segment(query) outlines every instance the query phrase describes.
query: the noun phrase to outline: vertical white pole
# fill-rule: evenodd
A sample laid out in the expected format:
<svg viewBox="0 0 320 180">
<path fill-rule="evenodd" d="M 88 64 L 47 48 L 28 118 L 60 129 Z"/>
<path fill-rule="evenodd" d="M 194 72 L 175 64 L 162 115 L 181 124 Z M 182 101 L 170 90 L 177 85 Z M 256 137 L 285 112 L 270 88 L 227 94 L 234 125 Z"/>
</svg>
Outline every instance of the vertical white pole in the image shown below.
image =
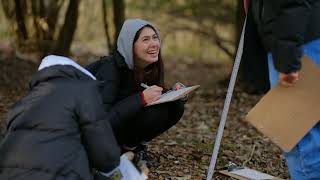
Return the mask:
<svg viewBox="0 0 320 180">
<path fill-rule="evenodd" d="M 243 51 L 244 38 L 244 34 L 246 22 L 246 18 L 245 20 L 242 31 L 240 41 L 238 47 L 232 72 L 225 101 L 223 110 L 218 130 L 215 141 L 215 143 L 208 172 L 206 180 L 212 180 L 212 179 L 214 172 L 218 154 L 225 125 L 228 113 L 231 100 L 238 72 L 242 55 Z"/>
</svg>

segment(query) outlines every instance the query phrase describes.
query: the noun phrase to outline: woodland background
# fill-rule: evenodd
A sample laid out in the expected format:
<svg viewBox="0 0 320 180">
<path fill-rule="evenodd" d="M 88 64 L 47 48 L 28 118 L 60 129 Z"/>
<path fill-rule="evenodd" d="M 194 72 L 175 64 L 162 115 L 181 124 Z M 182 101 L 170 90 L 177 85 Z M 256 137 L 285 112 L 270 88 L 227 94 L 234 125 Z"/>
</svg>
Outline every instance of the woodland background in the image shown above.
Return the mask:
<svg viewBox="0 0 320 180">
<path fill-rule="evenodd" d="M 243 1 L 239 0 L 156 0 L 149 1 L 134 0 L 0 0 L 0 142 L 5 132 L 5 117 L 9 107 L 26 93 L 28 89 L 28 83 L 40 62 L 41 58 L 48 54 L 57 54 L 71 57 L 81 64 L 85 65 L 98 59 L 99 56 L 108 55 L 113 48 L 122 24 L 126 18 L 142 18 L 150 21 L 159 29 L 161 38 L 166 71 L 166 83 L 170 85 L 177 81 L 190 85 L 200 84 L 201 88 L 192 96 L 187 104 L 185 113 L 181 121 L 171 129 L 151 142 L 148 147 L 149 154 L 156 161 L 150 167 L 151 171 L 150 179 L 205 179 L 221 114 L 235 54 L 244 19 Z M 242 63 L 226 126 L 217 164 L 217 169 L 223 169 L 229 161 L 256 169 L 283 178 L 288 178 L 287 168 L 280 149 L 269 140 L 244 121 L 244 117 L 247 113 L 261 97 L 266 90 L 265 83 L 255 84 L 247 79 L 254 77 L 259 81 L 260 76 L 248 70 L 248 64 Z M 214 179 L 229 179 L 217 172 Z M 254 64 L 249 65 L 251 69 L 264 69 Z"/>
</svg>

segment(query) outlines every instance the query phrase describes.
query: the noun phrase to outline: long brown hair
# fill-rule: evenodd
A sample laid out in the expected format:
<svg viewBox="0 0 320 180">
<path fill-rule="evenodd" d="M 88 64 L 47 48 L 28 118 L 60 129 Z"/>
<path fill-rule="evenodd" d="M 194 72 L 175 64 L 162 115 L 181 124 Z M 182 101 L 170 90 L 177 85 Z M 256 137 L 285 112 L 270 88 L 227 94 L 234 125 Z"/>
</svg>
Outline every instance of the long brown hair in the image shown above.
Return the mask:
<svg viewBox="0 0 320 180">
<path fill-rule="evenodd" d="M 145 83 L 149 85 L 156 85 L 165 88 L 164 79 L 164 67 L 161 54 L 161 47 L 159 53 L 158 57 L 158 61 L 155 62 L 149 65 L 143 69 L 134 67 L 134 76 L 136 87 L 140 87 L 140 83 Z M 134 38 L 133 45 L 134 47 L 134 44 L 138 39 L 140 35 L 142 30 L 146 27 L 148 27 L 154 30 L 154 32 L 158 33 L 153 26 L 149 25 L 146 25 L 137 31 L 137 32 Z M 135 57 L 134 60 L 135 62 Z"/>
</svg>

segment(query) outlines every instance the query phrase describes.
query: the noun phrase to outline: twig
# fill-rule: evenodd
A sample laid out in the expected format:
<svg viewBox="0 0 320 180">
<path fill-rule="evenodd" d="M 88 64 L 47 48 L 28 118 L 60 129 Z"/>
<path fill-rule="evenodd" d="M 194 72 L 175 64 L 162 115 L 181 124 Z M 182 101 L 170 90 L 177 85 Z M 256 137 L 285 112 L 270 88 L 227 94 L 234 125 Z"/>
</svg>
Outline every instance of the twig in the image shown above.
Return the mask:
<svg viewBox="0 0 320 180">
<path fill-rule="evenodd" d="M 256 145 L 254 143 L 249 157 L 247 158 L 249 159 L 247 159 L 243 162 L 242 167 L 243 167 L 251 160 L 255 150 Z"/>
</svg>

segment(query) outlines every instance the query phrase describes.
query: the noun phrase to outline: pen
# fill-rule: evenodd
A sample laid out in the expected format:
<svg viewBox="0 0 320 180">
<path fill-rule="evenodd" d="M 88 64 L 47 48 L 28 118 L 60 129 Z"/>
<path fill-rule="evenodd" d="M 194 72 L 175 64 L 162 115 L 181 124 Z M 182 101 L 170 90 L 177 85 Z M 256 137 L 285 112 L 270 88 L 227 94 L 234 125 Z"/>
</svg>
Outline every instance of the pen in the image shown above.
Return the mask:
<svg viewBox="0 0 320 180">
<path fill-rule="evenodd" d="M 143 83 L 142 83 L 139 85 L 147 89 L 148 87 L 149 89 L 149 86 Z"/>
</svg>

